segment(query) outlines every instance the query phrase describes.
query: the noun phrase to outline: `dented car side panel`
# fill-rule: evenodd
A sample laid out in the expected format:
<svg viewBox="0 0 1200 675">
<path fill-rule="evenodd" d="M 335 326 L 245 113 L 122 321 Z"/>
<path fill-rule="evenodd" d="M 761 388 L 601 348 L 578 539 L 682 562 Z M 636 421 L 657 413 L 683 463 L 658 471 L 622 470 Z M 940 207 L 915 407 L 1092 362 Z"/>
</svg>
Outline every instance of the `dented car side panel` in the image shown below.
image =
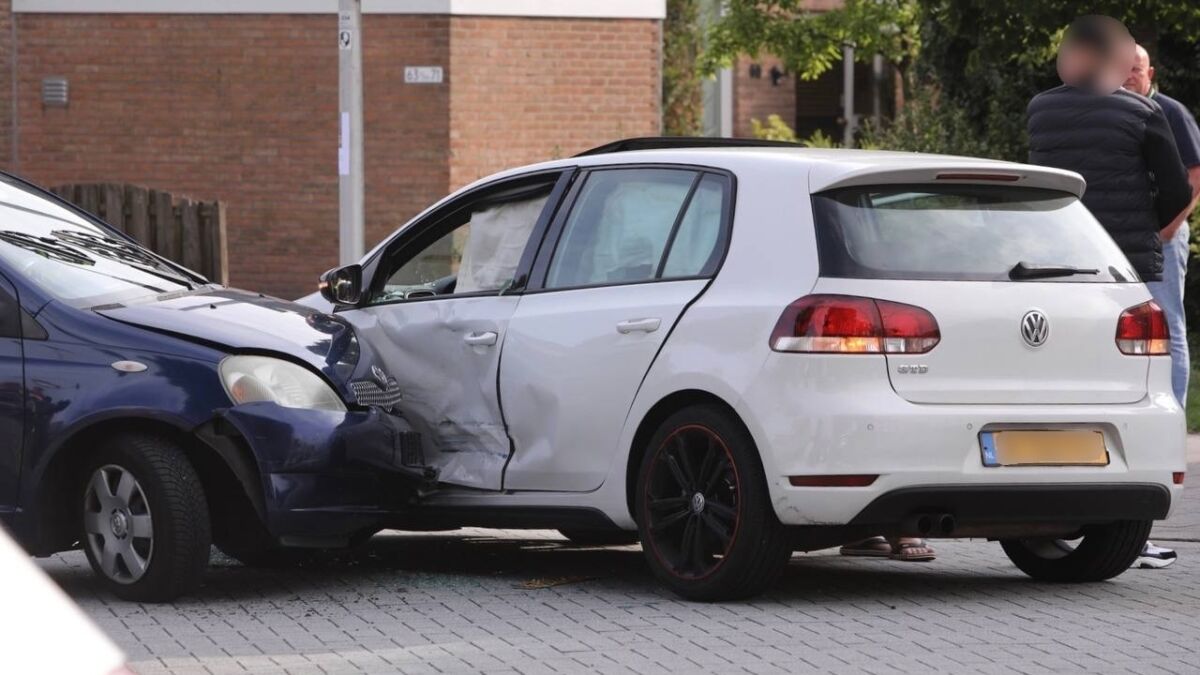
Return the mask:
<svg viewBox="0 0 1200 675">
<path fill-rule="evenodd" d="M 378 362 L 398 381 L 405 397 L 397 407 L 423 436 L 427 464 L 438 468 L 440 482 L 497 491 L 511 449 L 501 410 L 497 385 L 501 348 L 509 321 L 520 299 L 516 296 L 482 297 L 450 297 L 399 304 L 386 304 L 345 313 Z"/>
</svg>

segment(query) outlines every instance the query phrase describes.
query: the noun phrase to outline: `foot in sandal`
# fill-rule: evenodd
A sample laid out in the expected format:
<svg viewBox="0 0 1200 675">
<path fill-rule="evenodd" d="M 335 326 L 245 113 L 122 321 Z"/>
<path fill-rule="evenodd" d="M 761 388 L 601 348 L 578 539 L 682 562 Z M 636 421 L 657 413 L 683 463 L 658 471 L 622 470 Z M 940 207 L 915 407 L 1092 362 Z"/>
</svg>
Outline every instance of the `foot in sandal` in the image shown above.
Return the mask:
<svg viewBox="0 0 1200 675">
<path fill-rule="evenodd" d="M 857 557 L 890 557 L 893 552 L 893 547 L 884 537 L 878 536 L 847 544 L 841 547 L 840 552 L 842 556 Z"/>
<path fill-rule="evenodd" d="M 890 559 L 908 562 L 926 562 L 934 560 L 936 556 L 934 549 L 922 538 L 897 538 L 889 540 L 892 548 Z"/>
<path fill-rule="evenodd" d="M 873 537 L 845 545 L 840 550 L 841 555 L 853 557 L 878 557 L 910 562 L 921 562 L 933 560 L 936 555 L 934 551 L 925 540 L 918 538 L 898 538 L 889 540 L 882 537 Z"/>
</svg>

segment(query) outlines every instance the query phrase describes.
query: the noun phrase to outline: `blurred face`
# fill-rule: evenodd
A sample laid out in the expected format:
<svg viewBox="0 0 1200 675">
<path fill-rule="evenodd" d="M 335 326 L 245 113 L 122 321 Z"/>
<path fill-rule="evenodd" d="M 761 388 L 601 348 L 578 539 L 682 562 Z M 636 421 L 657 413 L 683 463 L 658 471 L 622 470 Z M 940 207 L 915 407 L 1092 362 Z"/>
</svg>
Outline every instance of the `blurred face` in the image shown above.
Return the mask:
<svg viewBox="0 0 1200 675">
<path fill-rule="evenodd" d="M 1102 62 L 1101 56 L 1098 51 L 1086 45 L 1070 44 L 1064 44 L 1059 52 L 1057 62 L 1058 74 L 1064 83 L 1073 86 L 1079 86 L 1092 79 L 1099 69 Z"/>
<path fill-rule="evenodd" d="M 1136 49 L 1134 61 L 1130 72 L 1124 84 L 1126 89 L 1145 96 L 1150 94 L 1154 75 L 1154 70 L 1150 63 L 1149 54 L 1139 45 Z"/>
<path fill-rule="evenodd" d="M 1088 89 L 1097 94 L 1110 94 L 1118 90 L 1130 76 L 1137 56 L 1136 43 L 1120 23 L 1106 17 L 1099 17 L 1101 27 L 1092 26 L 1073 39 L 1070 35 L 1060 48 L 1057 64 L 1059 75 L 1065 84 Z"/>
</svg>

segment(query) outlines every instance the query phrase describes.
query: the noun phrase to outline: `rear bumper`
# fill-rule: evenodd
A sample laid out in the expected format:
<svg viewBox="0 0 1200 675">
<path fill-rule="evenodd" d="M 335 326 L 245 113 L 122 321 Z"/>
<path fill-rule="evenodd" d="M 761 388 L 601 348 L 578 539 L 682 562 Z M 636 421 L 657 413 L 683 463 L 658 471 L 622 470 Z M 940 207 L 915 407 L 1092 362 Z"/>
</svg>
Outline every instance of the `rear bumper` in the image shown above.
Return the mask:
<svg viewBox="0 0 1200 675">
<path fill-rule="evenodd" d="M 1149 390 L 1155 392 L 1138 403 L 1114 405 L 937 405 L 908 403 L 892 391 L 883 358 L 772 354 L 736 407 L 758 444 L 776 513 L 783 524 L 801 526 L 847 525 L 866 521 L 899 522 L 907 513 L 882 517 L 883 509 L 907 510 L 911 505 L 896 496 L 943 489 L 944 510 L 979 508 L 980 500 L 993 499 L 992 517 L 1012 512 L 1028 523 L 1087 522 L 1167 517 L 1183 487 L 1173 484 L 1173 472 L 1186 472 L 1186 434 L 1183 414 L 1170 392 L 1168 368 L 1151 368 Z M 1011 428 L 1059 429 L 1081 427 L 1103 431 L 1111 462 L 1106 466 L 984 466 L 979 436 L 981 431 Z M 878 477 L 867 487 L 794 487 L 789 476 L 866 475 Z M 1155 508 L 1145 508 L 1142 498 L 1108 500 L 1121 486 L 1153 487 Z M 1073 496 L 1051 497 L 1056 491 Z"/>
</svg>

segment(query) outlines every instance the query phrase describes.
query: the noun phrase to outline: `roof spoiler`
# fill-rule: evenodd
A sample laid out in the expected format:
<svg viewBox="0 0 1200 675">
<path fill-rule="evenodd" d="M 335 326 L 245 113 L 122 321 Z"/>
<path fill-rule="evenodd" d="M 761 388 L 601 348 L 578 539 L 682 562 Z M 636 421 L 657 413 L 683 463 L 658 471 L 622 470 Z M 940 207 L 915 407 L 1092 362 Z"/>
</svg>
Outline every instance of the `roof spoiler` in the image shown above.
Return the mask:
<svg viewBox="0 0 1200 675">
<path fill-rule="evenodd" d="M 574 156 L 578 157 L 630 151 L 664 149 L 748 147 L 780 147 L 797 149 L 803 147 L 795 143 L 752 138 L 698 137 L 672 136 L 662 137 L 638 137 L 619 140 L 595 147 Z"/>
<path fill-rule="evenodd" d="M 826 166 L 815 166 L 809 178 L 811 192 L 815 193 L 846 187 L 898 184 L 1004 184 L 1061 191 L 1082 197 L 1087 185 L 1080 174 L 1053 168 L 1001 162 L 955 163 L 952 157 L 944 164 L 924 164 L 906 168 L 867 166 L 848 171 L 839 170 Z"/>
</svg>

